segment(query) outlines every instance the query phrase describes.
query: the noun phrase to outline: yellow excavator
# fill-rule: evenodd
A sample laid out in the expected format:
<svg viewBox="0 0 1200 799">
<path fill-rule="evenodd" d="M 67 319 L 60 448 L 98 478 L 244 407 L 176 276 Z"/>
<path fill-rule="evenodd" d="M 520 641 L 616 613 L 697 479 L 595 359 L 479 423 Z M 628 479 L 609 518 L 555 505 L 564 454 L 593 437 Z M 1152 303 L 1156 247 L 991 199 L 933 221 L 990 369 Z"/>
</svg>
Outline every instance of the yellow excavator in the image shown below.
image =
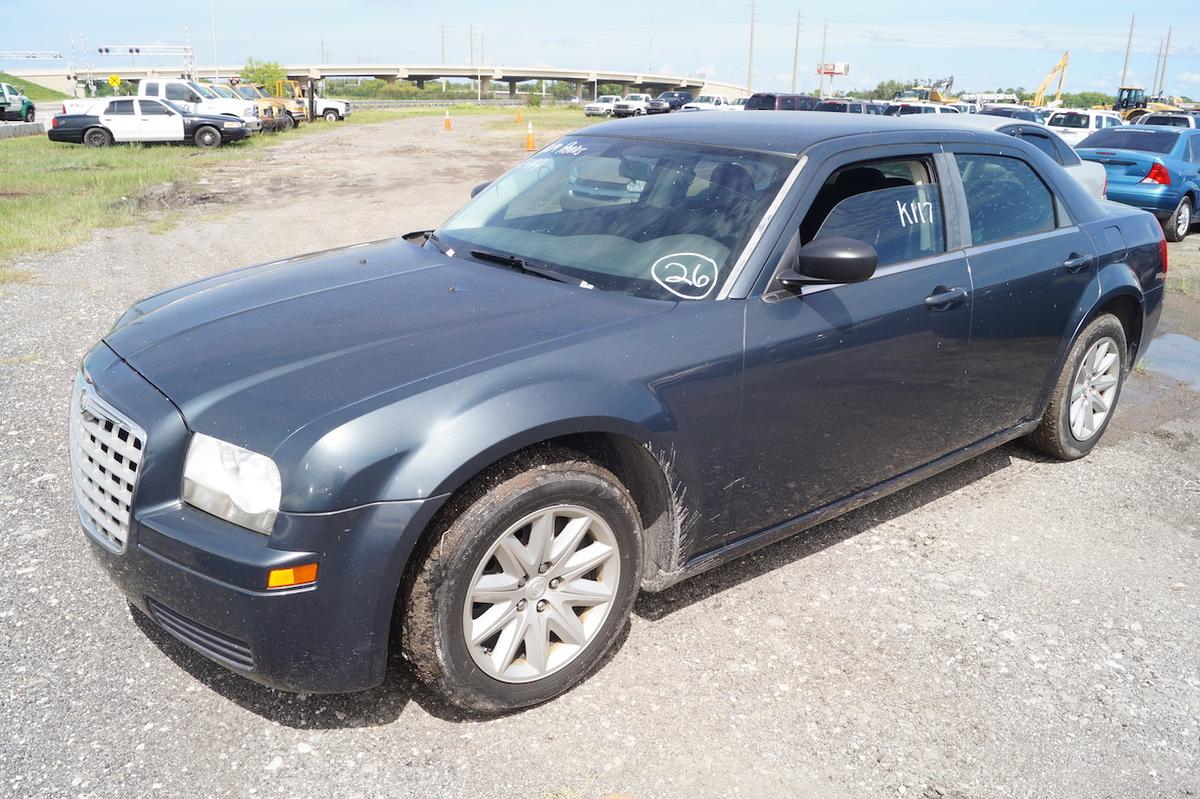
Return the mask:
<svg viewBox="0 0 1200 799">
<path fill-rule="evenodd" d="M 958 98 L 949 96 L 954 82 L 954 77 L 950 76 L 933 82 L 929 86 L 915 85 L 895 95 L 892 102 L 917 101 L 944 104 L 952 104 L 958 102 Z"/>
<path fill-rule="evenodd" d="M 1063 85 L 1070 59 L 1068 50 L 1063 55 L 1037 87 L 1031 106 L 1037 108 L 1046 106 L 1057 108 L 1061 106 L 1062 102 Z M 1046 91 L 1056 76 L 1058 80 L 1057 88 L 1054 100 L 1047 104 L 1045 102 Z"/>
<path fill-rule="evenodd" d="M 1119 88 L 1116 101 L 1110 109 L 1119 112 L 1126 121 L 1131 122 L 1148 113 L 1164 111 L 1179 111 L 1184 109 L 1174 102 L 1166 102 L 1167 98 L 1155 97 L 1147 98 L 1144 88 L 1139 87 L 1123 86 Z M 1107 110 L 1109 106 L 1094 106 L 1096 110 Z"/>
</svg>

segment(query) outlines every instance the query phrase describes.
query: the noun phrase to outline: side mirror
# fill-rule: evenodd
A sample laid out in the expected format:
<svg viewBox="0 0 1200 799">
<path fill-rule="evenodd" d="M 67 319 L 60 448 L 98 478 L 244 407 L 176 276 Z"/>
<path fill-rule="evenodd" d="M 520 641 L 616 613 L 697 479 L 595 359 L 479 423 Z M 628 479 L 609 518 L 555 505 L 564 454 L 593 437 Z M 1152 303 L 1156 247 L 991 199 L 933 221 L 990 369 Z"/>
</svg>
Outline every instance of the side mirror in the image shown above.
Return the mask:
<svg viewBox="0 0 1200 799">
<path fill-rule="evenodd" d="M 870 278 L 875 272 L 878 258 L 875 249 L 867 243 L 844 237 L 831 237 L 813 240 L 799 249 L 794 266 L 778 274 L 778 282 L 789 288 L 798 288 L 805 285 L 834 284 L 861 282 Z"/>
<path fill-rule="evenodd" d="M 490 185 L 492 181 L 485 181 L 476 185 L 471 189 L 470 193 L 470 197 L 473 198 L 483 191 Z"/>
</svg>

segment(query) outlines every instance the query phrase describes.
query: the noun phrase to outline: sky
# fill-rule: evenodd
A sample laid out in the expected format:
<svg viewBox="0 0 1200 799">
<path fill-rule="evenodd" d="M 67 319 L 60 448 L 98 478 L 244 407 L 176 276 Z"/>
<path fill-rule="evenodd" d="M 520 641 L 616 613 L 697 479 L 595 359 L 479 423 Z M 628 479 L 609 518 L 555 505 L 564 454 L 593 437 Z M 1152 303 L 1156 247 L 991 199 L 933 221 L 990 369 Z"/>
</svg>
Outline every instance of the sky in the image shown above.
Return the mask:
<svg viewBox="0 0 1200 799">
<path fill-rule="evenodd" d="M 250 57 L 287 63 L 320 63 L 323 49 L 327 63 L 441 63 L 444 34 L 446 64 L 468 63 L 473 28 L 475 59 L 483 48 L 484 63 L 655 72 L 697 76 L 746 85 L 752 3 L 672 0 L 613 0 L 584 4 L 458 0 L 429 4 L 375 0 L 302 0 L 243 2 L 212 0 L 220 62 L 236 66 Z M 1165 92 L 1200 97 L 1200 20 L 1182 0 L 1141 3 L 1011 0 L 1001 3 L 864 0 L 845 5 L 757 1 L 752 88 L 787 91 L 791 85 L 796 17 L 800 14 L 799 87 L 815 89 L 823 26 L 828 25 L 826 60 L 850 63 L 850 75 L 836 80 L 838 89 L 869 88 L 881 80 L 935 79 L 954 75 L 956 91 L 1016 87 L 1035 88 L 1065 50 L 1071 54 L 1065 90 L 1115 92 L 1121 73 L 1131 13 L 1138 13 L 1128 83 L 1150 87 L 1160 42 L 1174 24 Z M 72 33 L 78 54 L 82 35 L 94 70 L 129 63 L 129 59 L 94 54 L 100 45 L 180 44 L 189 34 L 201 65 L 213 62 L 211 4 L 109 0 L 101 6 L 80 0 L 0 0 L 5 25 L 0 49 L 55 49 L 70 57 Z M 7 61 L 0 69 L 34 67 L 33 63 Z M 172 59 L 142 59 L 137 63 L 171 65 Z"/>
</svg>

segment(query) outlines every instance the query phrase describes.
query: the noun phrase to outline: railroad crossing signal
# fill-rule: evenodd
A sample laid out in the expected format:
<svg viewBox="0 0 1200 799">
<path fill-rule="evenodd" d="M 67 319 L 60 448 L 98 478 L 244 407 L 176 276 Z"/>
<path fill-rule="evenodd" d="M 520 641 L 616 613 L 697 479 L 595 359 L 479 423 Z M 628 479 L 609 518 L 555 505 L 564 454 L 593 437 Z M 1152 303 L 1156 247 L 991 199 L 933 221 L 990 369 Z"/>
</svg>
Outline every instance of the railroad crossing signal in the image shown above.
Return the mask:
<svg viewBox="0 0 1200 799">
<path fill-rule="evenodd" d="M 15 50 L 13 51 L 0 51 L 0 61 L 25 60 L 61 60 L 63 57 L 60 51 L 43 51 Z"/>
</svg>

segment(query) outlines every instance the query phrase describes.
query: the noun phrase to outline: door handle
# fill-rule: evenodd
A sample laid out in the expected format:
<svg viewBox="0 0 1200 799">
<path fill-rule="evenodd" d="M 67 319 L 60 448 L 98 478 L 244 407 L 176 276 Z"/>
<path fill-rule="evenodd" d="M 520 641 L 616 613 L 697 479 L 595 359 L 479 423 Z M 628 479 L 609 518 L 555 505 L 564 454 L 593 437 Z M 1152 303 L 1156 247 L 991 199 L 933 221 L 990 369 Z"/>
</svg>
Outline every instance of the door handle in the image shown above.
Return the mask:
<svg viewBox="0 0 1200 799">
<path fill-rule="evenodd" d="M 966 289 L 962 287 L 947 288 L 942 285 L 935 289 L 934 293 L 925 298 L 924 304 L 932 310 L 944 310 L 953 304 L 963 301 L 968 297 L 968 293 Z"/>
<path fill-rule="evenodd" d="M 1063 267 L 1069 272 L 1076 273 L 1084 270 L 1090 267 L 1094 259 L 1092 255 L 1080 255 L 1076 253 L 1072 253 L 1063 263 Z"/>
</svg>

